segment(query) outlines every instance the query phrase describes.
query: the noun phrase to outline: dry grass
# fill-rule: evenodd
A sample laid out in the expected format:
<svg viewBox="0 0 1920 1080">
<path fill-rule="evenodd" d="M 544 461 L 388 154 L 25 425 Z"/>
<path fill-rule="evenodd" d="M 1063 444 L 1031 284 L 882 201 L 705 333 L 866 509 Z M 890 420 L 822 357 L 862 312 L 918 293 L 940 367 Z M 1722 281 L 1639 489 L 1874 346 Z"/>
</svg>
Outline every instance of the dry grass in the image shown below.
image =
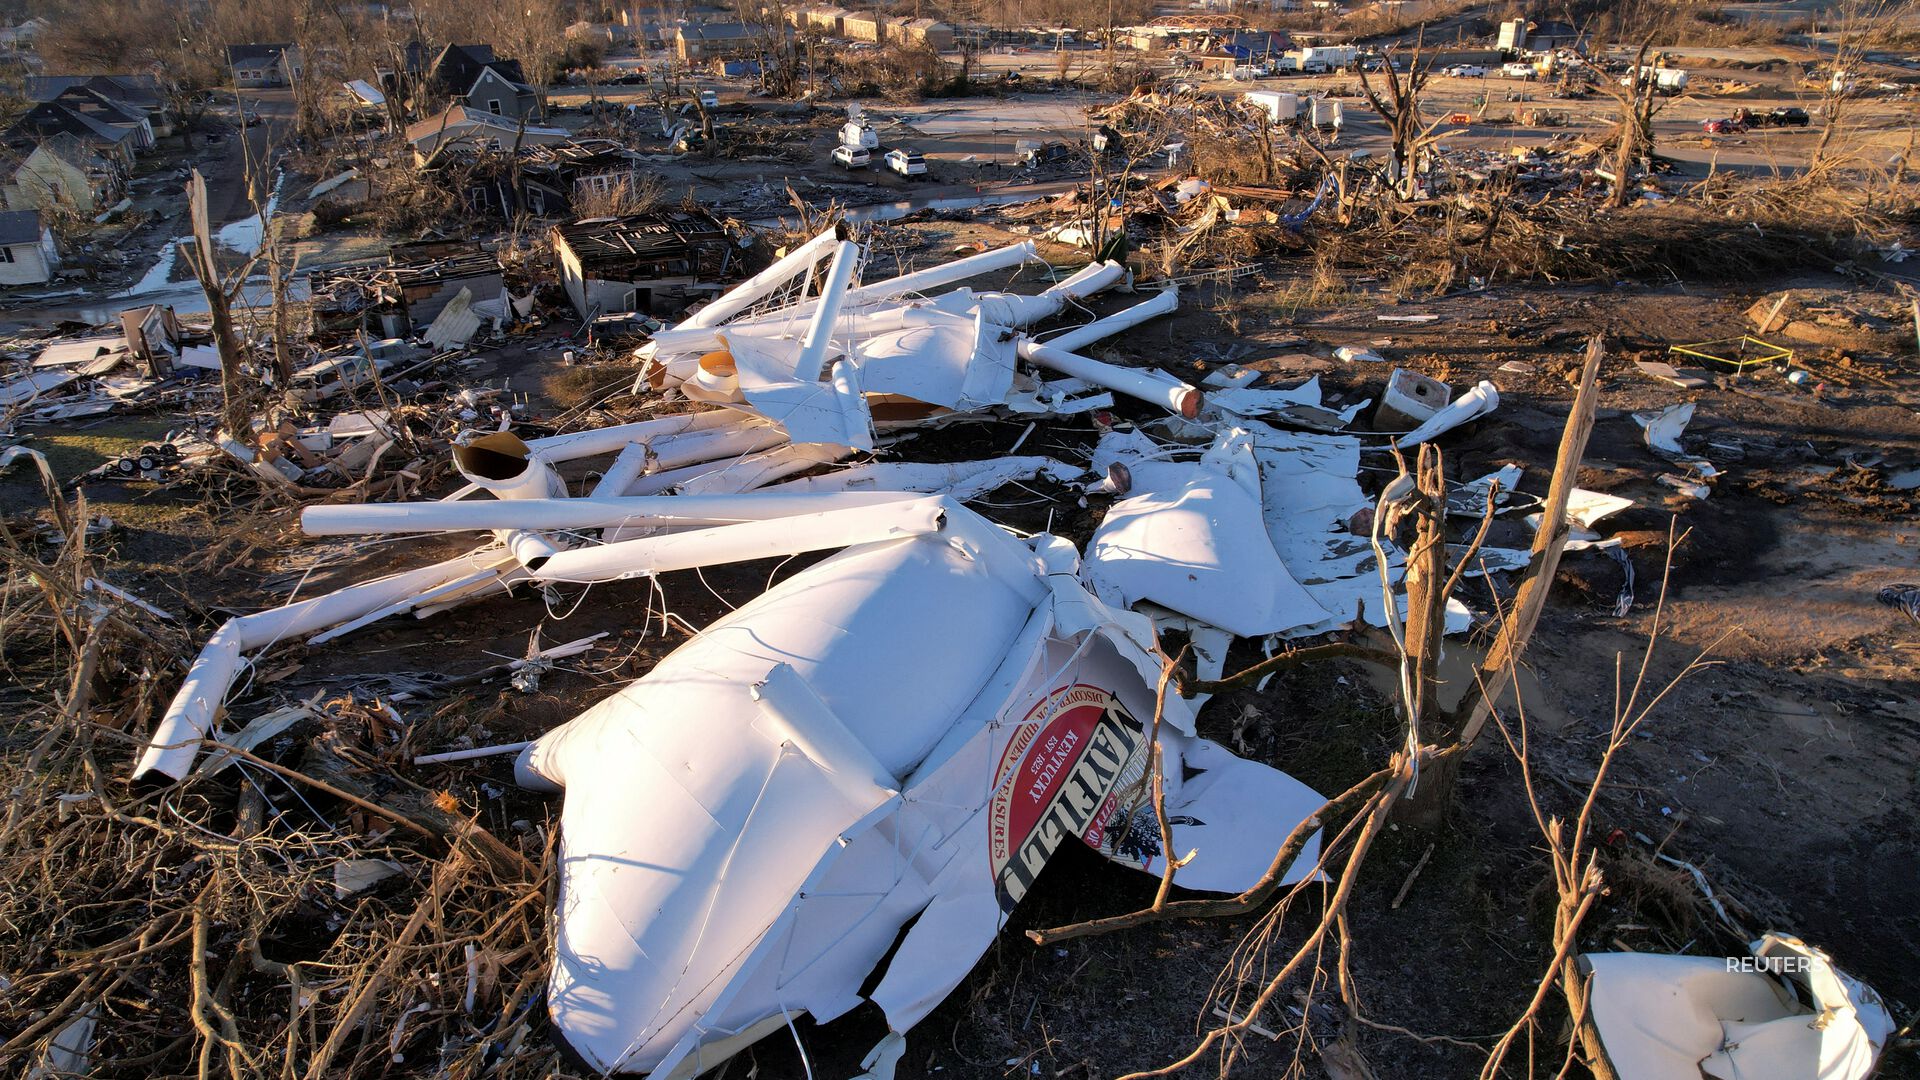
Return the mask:
<svg viewBox="0 0 1920 1080">
<path fill-rule="evenodd" d="M 453 795 L 417 789 L 379 765 L 393 750 L 383 714 L 347 699 L 319 705 L 312 730 L 257 759 L 155 791 L 134 790 L 124 778 L 144 723 L 161 709 L 190 643 L 182 628 L 86 584 L 103 566 L 83 531 L 88 507 L 56 501 L 48 524 L 16 519 L 0 536 L 0 649 L 14 706 L 0 756 L 0 782 L 10 794 L 0 837 L 0 1001 L 0 1072 L 28 1074 L 73 1021 L 91 1017 L 97 1024 L 89 1053 L 91 1075 L 360 1076 L 389 1070 L 450 1076 L 553 1076 L 560 1066 L 538 1033 L 535 1009 L 545 975 L 551 829 L 530 827 L 511 847 L 477 826 Z M 336 893 L 335 868 L 371 858 L 391 862 L 400 874 L 357 896 Z"/>
<path fill-rule="evenodd" d="M 1869 247 L 1906 237 L 1909 245 L 1920 216 L 1920 185 L 1865 182 L 1853 175 L 1812 175 L 1785 181 L 1738 179 L 1723 175 L 1702 183 L 1681 197 L 1611 210 L 1587 199 L 1559 197 L 1533 203 L 1498 193 L 1423 207 L 1410 216 L 1381 212 L 1370 225 L 1347 232 L 1339 249 L 1344 267 L 1385 273 L 1396 296 L 1437 293 L 1473 277 L 1487 281 L 1640 280 L 1737 281 L 1756 274 L 1849 262 Z"/>
</svg>

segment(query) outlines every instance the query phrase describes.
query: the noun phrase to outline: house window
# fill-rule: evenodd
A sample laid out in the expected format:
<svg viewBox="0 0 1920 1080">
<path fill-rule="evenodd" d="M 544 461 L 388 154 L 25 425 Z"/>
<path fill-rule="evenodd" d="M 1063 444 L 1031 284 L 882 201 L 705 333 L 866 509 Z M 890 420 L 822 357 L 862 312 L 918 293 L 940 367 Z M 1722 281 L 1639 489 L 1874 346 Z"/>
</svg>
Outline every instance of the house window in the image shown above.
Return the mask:
<svg viewBox="0 0 1920 1080">
<path fill-rule="evenodd" d="M 502 102 L 498 99 L 489 99 L 488 104 L 488 109 L 491 114 L 496 115 L 503 115 Z"/>
<path fill-rule="evenodd" d="M 16 261 L 12 247 L 0 247 L 0 263 L 12 264 Z"/>
</svg>

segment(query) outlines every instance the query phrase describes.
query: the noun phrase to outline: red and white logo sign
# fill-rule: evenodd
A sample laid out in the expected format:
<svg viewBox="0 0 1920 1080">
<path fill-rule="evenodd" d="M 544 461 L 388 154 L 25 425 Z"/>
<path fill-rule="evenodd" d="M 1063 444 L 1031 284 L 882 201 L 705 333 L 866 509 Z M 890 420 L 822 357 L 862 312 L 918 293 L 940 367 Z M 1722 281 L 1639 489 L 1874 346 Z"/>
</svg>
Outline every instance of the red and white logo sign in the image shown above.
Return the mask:
<svg viewBox="0 0 1920 1080">
<path fill-rule="evenodd" d="M 1138 724 L 1113 694 L 1093 685 L 1076 684 L 1055 690 L 1029 712 L 1016 729 L 996 769 L 996 785 L 989 812 L 989 852 L 1001 907 L 1010 912 L 1066 837 L 1077 836 L 1101 850 L 1108 823 L 1119 808 L 1115 789 L 1138 778 L 1144 769 L 1146 739 Z"/>
</svg>

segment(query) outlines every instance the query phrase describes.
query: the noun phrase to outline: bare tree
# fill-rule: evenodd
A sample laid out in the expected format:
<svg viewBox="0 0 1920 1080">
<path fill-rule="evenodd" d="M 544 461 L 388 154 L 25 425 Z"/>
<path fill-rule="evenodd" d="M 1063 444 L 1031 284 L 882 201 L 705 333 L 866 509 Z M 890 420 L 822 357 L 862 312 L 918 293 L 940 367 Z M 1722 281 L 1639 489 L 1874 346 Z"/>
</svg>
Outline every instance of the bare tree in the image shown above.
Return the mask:
<svg viewBox="0 0 1920 1080">
<path fill-rule="evenodd" d="M 233 324 L 232 307 L 259 255 L 250 256 L 239 268 L 224 274 L 220 268 L 213 238 L 204 177 L 195 168 L 188 183 L 187 193 L 193 236 L 191 250 L 184 244 L 190 265 L 208 302 L 216 348 L 219 355 L 223 398 L 222 423 L 230 437 L 249 444 L 252 440 L 251 409 L 254 393 L 246 373 L 244 348 Z"/>
<path fill-rule="evenodd" d="M 1421 64 L 1421 46 L 1417 42 L 1404 72 L 1399 71 L 1392 52 L 1388 53 L 1383 68 L 1387 94 L 1384 98 L 1375 89 L 1364 67 L 1359 72 L 1362 91 L 1369 104 L 1388 126 L 1392 143 L 1388 167 L 1390 189 L 1398 200 L 1411 200 L 1416 196 L 1421 160 L 1427 149 L 1441 138 L 1438 130 L 1445 122 L 1444 116 L 1428 120 L 1422 116 L 1422 95 L 1431 73 L 1431 66 Z"/>
<path fill-rule="evenodd" d="M 1838 16 L 1838 37 L 1829 68 L 1822 75 L 1821 133 L 1809 161 L 1809 171 L 1820 171 L 1832 161 L 1833 144 L 1851 110 L 1856 95 L 1856 82 L 1866 50 L 1863 39 L 1868 26 L 1884 12 L 1884 3 L 1869 3 L 1864 0 L 1850 0 L 1841 6 Z"/>
<path fill-rule="evenodd" d="M 1598 85 L 1617 103 L 1619 117 L 1614 138 L 1614 186 L 1609 199 L 1610 205 L 1617 207 L 1626 205 L 1632 192 L 1631 173 L 1636 166 L 1643 167 L 1651 161 L 1655 143 L 1652 121 L 1663 104 L 1656 70 L 1648 64 L 1653 42 L 1650 37 L 1640 44 L 1623 86 L 1603 77 Z"/>
</svg>

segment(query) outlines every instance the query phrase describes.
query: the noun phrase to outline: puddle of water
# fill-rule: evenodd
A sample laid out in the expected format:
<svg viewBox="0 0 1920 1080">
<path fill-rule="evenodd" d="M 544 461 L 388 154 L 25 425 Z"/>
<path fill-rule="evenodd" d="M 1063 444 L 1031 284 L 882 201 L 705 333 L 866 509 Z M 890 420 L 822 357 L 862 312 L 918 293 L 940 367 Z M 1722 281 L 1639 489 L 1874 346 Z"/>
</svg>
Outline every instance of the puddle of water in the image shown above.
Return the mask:
<svg viewBox="0 0 1920 1080">
<path fill-rule="evenodd" d="M 266 205 L 260 212 L 231 222 L 220 229 L 215 238 L 219 246 L 246 256 L 258 254 L 263 242 L 266 224 L 275 216 L 285 182 L 285 171 L 278 171 L 273 189 Z"/>
<path fill-rule="evenodd" d="M 116 295 L 127 297 L 138 296 L 167 288 L 170 284 L 170 275 L 175 264 L 180 243 L 189 241 L 191 237 L 179 237 L 165 244 L 160 252 L 155 264 L 130 288 Z"/>
</svg>

